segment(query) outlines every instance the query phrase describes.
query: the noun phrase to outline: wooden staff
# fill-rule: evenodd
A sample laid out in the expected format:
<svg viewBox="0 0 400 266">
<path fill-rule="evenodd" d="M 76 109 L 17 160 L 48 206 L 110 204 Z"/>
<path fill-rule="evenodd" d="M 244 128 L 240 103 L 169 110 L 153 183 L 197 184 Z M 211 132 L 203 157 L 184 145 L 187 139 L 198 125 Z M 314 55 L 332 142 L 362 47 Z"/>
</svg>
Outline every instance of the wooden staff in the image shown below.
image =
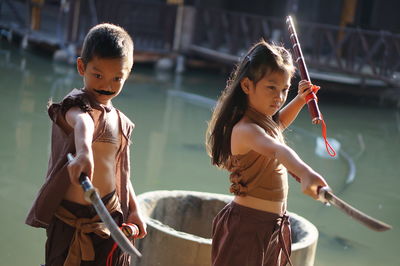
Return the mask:
<svg viewBox="0 0 400 266">
<path fill-rule="evenodd" d="M 306 101 L 311 118 L 313 124 L 321 124 L 322 128 L 322 134 L 325 142 L 327 153 L 333 157 L 337 154 L 332 147 L 328 142 L 326 132 L 326 125 L 324 121 L 321 113 L 318 106 L 316 93 L 319 87 L 313 85 L 311 93 L 306 96 Z M 289 15 L 286 20 L 286 21 L 290 35 L 290 38 L 293 48 L 295 59 L 298 65 L 300 74 L 302 80 L 306 80 L 311 82 L 305 62 L 303 54 L 301 48 L 294 25 L 292 18 Z"/>
<path fill-rule="evenodd" d="M 305 62 L 299 41 L 297 35 L 291 16 L 288 16 L 286 21 L 290 35 L 290 39 L 292 43 L 295 59 L 298 65 L 300 74 L 302 80 L 307 80 L 311 82 Z M 312 119 L 312 124 L 319 124 L 323 121 L 322 116 L 317 103 L 317 97 L 313 91 L 306 100 L 307 101 L 308 109 Z"/>
</svg>

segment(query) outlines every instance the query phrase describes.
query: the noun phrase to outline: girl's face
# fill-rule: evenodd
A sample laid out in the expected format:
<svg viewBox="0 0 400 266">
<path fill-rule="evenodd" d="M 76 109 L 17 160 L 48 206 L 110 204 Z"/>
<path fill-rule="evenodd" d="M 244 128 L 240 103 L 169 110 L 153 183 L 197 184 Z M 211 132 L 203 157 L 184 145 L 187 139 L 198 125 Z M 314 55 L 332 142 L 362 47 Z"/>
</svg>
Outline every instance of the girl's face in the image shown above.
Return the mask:
<svg viewBox="0 0 400 266">
<path fill-rule="evenodd" d="M 290 85 L 290 81 L 291 79 L 288 73 L 284 72 L 272 72 L 266 74 L 262 79 L 255 83 L 248 78 L 244 78 L 241 82 L 241 86 L 243 91 L 248 97 L 248 103 L 251 107 L 264 114 L 269 116 L 273 116 L 282 107 L 286 100 Z"/>
</svg>

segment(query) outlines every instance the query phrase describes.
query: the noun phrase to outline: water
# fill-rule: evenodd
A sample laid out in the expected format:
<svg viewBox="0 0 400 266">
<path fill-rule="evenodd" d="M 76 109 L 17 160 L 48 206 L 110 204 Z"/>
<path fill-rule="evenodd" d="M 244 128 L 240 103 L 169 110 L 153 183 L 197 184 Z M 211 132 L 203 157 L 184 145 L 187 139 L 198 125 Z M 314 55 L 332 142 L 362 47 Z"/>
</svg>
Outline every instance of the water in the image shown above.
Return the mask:
<svg viewBox="0 0 400 266">
<path fill-rule="evenodd" d="M 369 106 L 342 104 L 338 101 L 330 101 L 326 96 L 320 104 L 328 124 L 328 136 L 340 142 L 343 151 L 349 155 L 356 168 L 355 178 L 352 183 L 346 184 L 350 163 L 342 156 L 335 160 L 319 157 L 315 151 L 317 138 L 320 134 L 319 127 L 311 125 L 308 113 L 304 109 L 286 136 L 289 143 L 307 163 L 323 174 L 338 195 L 363 211 L 394 226 L 393 230 L 382 233 L 373 232 L 359 224 L 332 207 L 327 207 L 301 194 L 299 185 L 290 179 L 289 210 L 305 217 L 318 227 L 320 234 L 315 266 L 400 265 L 400 257 L 398 240 L 400 236 L 399 188 L 400 110 Z M 0 148 L 0 206 L 2 213 L 0 236 L 3 244 L 0 251 L 1 265 L 38 265 L 44 262 L 45 230 L 28 227 L 23 223 L 27 212 L 43 180 L 46 169 L 49 149 L 50 123 L 46 113 L 46 105 L 49 97 L 57 101 L 72 88 L 81 86 L 81 78 L 77 75 L 74 67 L 54 64 L 48 57 L 11 47 L 2 40 L 0 46 L 1 133 Z M 151 190 L 176 189 L 226 193 L 229 186 L 226 173 L 211 166 L 204 148 L 204 135 L 211 112 L 209 107 L 225 83 L 226 75 L 192 72 L 177 77 L 169 73 L 159 73 L 147 68 L 136 66 L 132 77 L 126 84 L 123 92 L 113 103 L 137 124 L 133 136 L 132 157 L 132 180 L 137 194 Z"/>
</svg>

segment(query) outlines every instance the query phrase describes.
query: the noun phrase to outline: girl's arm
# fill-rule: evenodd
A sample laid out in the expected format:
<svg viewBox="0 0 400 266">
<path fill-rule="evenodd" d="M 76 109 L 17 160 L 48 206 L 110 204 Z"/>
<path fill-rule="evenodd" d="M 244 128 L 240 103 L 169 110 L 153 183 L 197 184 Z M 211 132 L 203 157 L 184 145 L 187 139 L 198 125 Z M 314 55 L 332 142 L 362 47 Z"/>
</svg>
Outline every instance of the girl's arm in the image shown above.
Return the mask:
<svg viewBox="0 0 400 266">
<path fill-rule="evenodd" d="M 139 228 L 139 233 L 138 238 L 143 238 L 146 236 L 147 232 L 147 225 L 145 221 L 140 212 L 139 207 L 137 203 L 137 198 L 132 185 L 130 181 L 129 182 L 129 216 L 127 222 L 129 223 L 136 224 Z"/>
<path fill-rule="evenodd" d="M 74 129 L 74 133 L 76 153 L 75 158 L 68 166 L 68 170 L 70 178 L 72 184 L 79 185 L 78 178 L 81 173 L 85 173 L 91 180 L 93 174 L 94 164 L 92 146 L 92 142 L 94 131 L 94 123 L 92 119 L 89 114 L 84 112 L 78 107 L 71 107 L 67 112 L 65 116 L 67 123 Z"/>
<path fill-rule="evenodd" d="M 290 102 L 281 110 L 279 115 L 280 123 L 281 124 L 283 129 L 287 128 L 296 118 L 298 114 L 304 105 L 305 105 L 306 101 L 305 99 L 308 94 L 311 93 L 311 89 L 312 85 L 310 81 L 305 80 L 301 80 L 299 83 L 298 93 L 296 97 Z"/>
<path fill-rule="evenodd" d="M 263 155 L 270 157 L 275 158 L 286 167 L 289 171 L 293 173 L 301 179 L 301 184 L 303 193 L 308 195 L 315 199 L 318 198 L 317 190 L 318 186 L 328 186 L 323 177 L 316 172 L 299 157 L 296 152 L 286 145 L 281 143 L 267 134 L 262 128 L 255 124 L 248 123 L 239 127 L 235 128 L 232 134 L 232 146 L 237 145 L 236 147 L 243 153 L 250 150 L 253 150 Z"/>
</svg>

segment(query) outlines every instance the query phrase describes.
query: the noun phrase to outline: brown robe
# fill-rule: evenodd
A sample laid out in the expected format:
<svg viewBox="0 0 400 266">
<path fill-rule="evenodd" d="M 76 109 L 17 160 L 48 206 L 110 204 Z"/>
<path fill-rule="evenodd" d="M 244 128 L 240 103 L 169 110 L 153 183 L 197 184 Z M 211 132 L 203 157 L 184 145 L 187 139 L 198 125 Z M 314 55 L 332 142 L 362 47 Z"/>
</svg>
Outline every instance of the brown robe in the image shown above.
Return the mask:
<svg viewBox="0 0 400 266">
<path fill-rule="evenodd" d="M 287 215 L 280 215 L 247 207 L 231 202 L 214 218 L 213 224 L 212 247 L 212 266 L 283 266 L 290 262 L 291 242 L 290 224 Z M 232 155 L 225 168 L 231 172 L 230 179 L 231 183 L 230 192 L 240 197 L 250 196 L 271 201 L 281 202 L 286 206 L 288 191 L 287 170 L 274 158 L 269 158 L 251 150 L 247 153 L 242 155 Z M 270 118 L 258 112 L 250 107 L 244 115 L 261 127 L 270 135 L 284 143 L 283 137 L 278 125 Z"/>
<path fill-rule="evenodd" d="M 69 175 L 67 169 L 67 153 L 75 153 L 74 134 L 73 129 L 65 131 L 66 126 L 65 114 L 71 107 L 78 106 L 82 110 L 89 113 L 93 119 L 95 127 L 94 131 L 93 142 L 104 133 L 106 121 L 106 115 L 107 109 L 99 105 L 92 100 L 86 92 L 75 89 L 66 96 L 62 102 L 51 104 L 48 109 L 48 113 L 52 121 L 51 153 L 50 155 L 48 169 L 44 184 L 39 191 L 28 214 L 25 222 L 29 225 L 35 227 L 49 228 L 54 219 L 54 215 L 61 203 L 67 190 L 70 185 Z M 129 214 L 129 198 L 130 174 L 130 164 L 129 151 L 130 139 L 134 125 L 123 113 L 117 110 L 120 122 L 120 129 L 122 133 L 122 139 L 121 146 L 116 157 L 116 171 L 115 175 L 116 181 L 116 192 L 119 199 L 122 212 L 121 222 L 125 222 Z M 93 115 L 96 111 L 98 115 Z"/>
<path fill-rule="evenodd" d="M 109 235 L 109 231 L 102 228 L 95 228 L 100 224 L 88 224 L 82 223 L 78 229 L 74 226 L 67 224 L 62 217 L 59 219 L 59 213 L 62 214 L 68 213 L 74 216 L 79 217 L 82 222 L 86 220 L 95 220 L 99 221 L 97 214 L 92 205 L 83 205 L 66 200 L 62 200 L 61 204 L 63 211 L 58 210 L 56 216 L 46 230 L 47 235 L 45 261 L 46 266 L 78 265 L 83 266 L 92 266 L 105 265 L 108 255 L 114 244 L 113 240 Z M 130 256 L 119 249 L 117 249 L 112 257 L 112 265 L 125 266 L 130 266 Z M 122 214 L 118 206 L 114 206 L 115 211 L 111 211 L 111 215 L 118 226 L 122 224 Z M 101 198 L 107 208 L 115 196 L 115 191 Z M 87 231 L 81 237 L 87 238 L 86 242 L 76 238 L 81 235 L 81 231 Z M 74 219 L 68 219 L 70 223 Z M 80 246 L 81 243 L 85 246 Z"/>
<path fill-rule="evenodd" d="M 291 250 L 291 239 L 290 224 L 287 215 L 281 216 L 274 213 L 266 212 L 240 205 L 234 202 L 231 202 L 223 208 L 219 214 L 214 218 L 212 230 L 212 266 L 285 266 L 289 261 Z"/>
</svg>

